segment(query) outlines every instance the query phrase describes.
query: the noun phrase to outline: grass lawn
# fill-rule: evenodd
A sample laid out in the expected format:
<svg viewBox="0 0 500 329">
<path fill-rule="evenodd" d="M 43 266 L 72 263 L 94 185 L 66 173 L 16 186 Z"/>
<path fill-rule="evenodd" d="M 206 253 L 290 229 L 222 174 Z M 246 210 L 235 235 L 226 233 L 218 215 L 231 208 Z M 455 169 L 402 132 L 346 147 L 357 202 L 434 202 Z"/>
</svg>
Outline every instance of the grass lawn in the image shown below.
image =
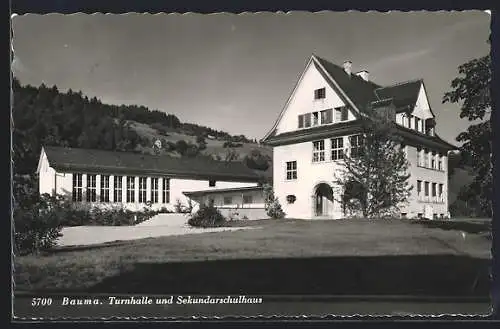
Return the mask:
<svg viewBox="0 0 500 329">
<path fill-rule="evenodd" d="M 399 221 L 310 221 L 290 220 L 276 221 L 252 221 L 252 225 L 262 227 L 248 230 L 144 239 L 95 248 L 88 247 L 75 250 L 61 250 L 42 255 L 17 257 L 15 261 L 16 291 L 58 292 L 135 293 L 170 294 L 174 293 L 289 294 L 439 295 L 446 296 L 488 296 L 490 290 L 488 276 L 491 243 L 486 225 L 465 230 L 460 226 L 444 227 Z"/>
</svg>

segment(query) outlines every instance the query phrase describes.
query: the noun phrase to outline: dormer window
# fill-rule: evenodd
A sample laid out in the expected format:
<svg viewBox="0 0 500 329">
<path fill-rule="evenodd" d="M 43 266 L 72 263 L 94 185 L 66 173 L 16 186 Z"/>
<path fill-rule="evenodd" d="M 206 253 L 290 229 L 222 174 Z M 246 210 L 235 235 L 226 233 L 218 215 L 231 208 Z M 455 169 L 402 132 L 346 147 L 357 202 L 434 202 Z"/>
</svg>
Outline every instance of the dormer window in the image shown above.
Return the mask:
<svg viewBox="0 0 500 329">
<path fill-rule="evenodd" d="M 326 96 L 326 92 L 325 88 L 319 88 L 321 89 L 316 89 L 314 92 L 314 99 L 316 100 L 320 99 L 324 99 Z"/>
</svg>

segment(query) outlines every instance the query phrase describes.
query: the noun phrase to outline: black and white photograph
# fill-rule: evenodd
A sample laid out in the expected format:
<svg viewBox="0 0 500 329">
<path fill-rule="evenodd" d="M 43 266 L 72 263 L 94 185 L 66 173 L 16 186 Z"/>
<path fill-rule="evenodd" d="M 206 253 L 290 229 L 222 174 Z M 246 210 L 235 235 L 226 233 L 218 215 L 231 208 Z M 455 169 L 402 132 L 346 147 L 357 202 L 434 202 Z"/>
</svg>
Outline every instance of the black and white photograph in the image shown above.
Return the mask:
<svg viewBox="0 0 500 329">
<path fill-rule="evenodd" d="M 275 316 L 305 317 L 489 315 L 492 311 L 491 280 L 493 195 L 490 12 L 481 10 L 458 11 L 314 12 L 301 11 L 241 13 L 18 14 L 11 17 L 12 248 L 13 316 L 16 320 L 101 319 L 172 319 Z"/>
</svg>

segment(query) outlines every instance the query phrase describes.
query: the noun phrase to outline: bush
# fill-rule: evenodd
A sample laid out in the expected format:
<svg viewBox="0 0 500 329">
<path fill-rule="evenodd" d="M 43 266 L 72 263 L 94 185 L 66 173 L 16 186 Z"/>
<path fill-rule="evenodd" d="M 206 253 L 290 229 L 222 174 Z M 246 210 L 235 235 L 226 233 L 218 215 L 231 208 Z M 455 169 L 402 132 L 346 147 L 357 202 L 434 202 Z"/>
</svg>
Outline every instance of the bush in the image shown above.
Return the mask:
<svg viewBox="0 0 500 329">
<path fill-rule="evenodd" d="M 264 184 L 264 191 L 265 209 L 268 216 L 273 219 L 282 219 L 284 218 L 286 214 L 285 214 L 277 197 L 275 197 L 274 192 L 271 185 L 269 184 Z"/>
<path fill-rule="evenodd" d="M 14 233 L 15 253 L 21 255 L 32 253 L 37 253 L 55 246 L 57 240 L 61 235 L 62 223 L 65 213 L 64 204 L 60 198 L 50 196 L 45 194 L 36 199 L 31 199 L 32 202 L 27 202 L 27 198 L 23 202 L 19 202 L 14 208 L 13 214 L 14 220 Z"/>
<path fill-rule="evenodd" d="M 226 225 L 226 219 L 215 206 L 211 205 L 202 205 L 198 211 L 190 216 L 188 222 L 189 226 L 206 228 L 211 227 L 221 227 Z"/>
<path fill-rule="evenodd" d="M 270 218 L 275 219 L 283 219 L 285 216 L 285 214 L 283 210 L 282 209 L 281 205 L 278 200 L 278 198 L 275 198 L 272 202 L 267 208 L 267 214 Z"/>
<path fill-rule="evenodd" d="M 191 199 L 188 199 L 188 204 L 187 206 L 183 205 L 180 199 L 176 199 L 176 203 L 174 205 L 174 209 L 176 213 L 191 213 L 193 209 L 193 205 Z"/>
</svg>

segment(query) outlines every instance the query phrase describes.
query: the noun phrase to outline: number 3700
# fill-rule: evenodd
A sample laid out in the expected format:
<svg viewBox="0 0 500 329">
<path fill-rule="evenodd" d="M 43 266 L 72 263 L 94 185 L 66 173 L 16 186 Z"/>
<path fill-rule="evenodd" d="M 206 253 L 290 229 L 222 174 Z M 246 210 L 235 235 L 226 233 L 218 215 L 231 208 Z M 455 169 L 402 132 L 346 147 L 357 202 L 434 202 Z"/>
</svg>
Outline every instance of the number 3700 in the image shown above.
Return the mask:
<svg viewBox="0 0 500 329">
<path fill-rule="evenodd" d="M 32 298 L 31 306 L 47 306 L 52 304 L 52 298 Z"/>
</svg>

